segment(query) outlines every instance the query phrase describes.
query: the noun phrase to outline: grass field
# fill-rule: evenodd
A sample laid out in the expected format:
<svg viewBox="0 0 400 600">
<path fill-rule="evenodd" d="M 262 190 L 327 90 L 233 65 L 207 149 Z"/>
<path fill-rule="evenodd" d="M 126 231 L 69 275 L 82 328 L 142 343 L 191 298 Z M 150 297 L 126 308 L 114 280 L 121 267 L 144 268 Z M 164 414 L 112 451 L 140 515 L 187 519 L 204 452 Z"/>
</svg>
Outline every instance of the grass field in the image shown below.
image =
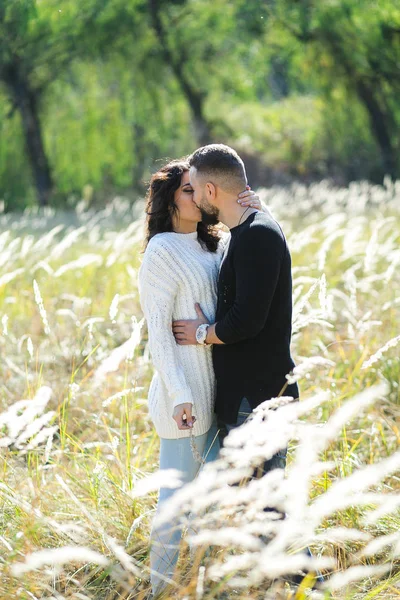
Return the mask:
<svg viewBox="0 0 400 600">
<path fill-rule="evenodd" d="M 137 291 L 137 277 L 143 228 L 140 203 L 132 207 L 125 199 L 116 199 L 103 210 L 95 212 L 81 203 L 75 211 L 60 213 L 52 211 L 0 215 L 1 380 L 0 535 L 0 599 L 70 598 L 85 599 L 147 598 L 148 591 L 148 534 L 157 496 L 157 477 L 145 479 L 158 468 L 158 439 L 147 414 L 146 394 L 152 372 Z M 177 514 L 186 502 L 198 512 L 197 554 L 189 560 L 188 546 L 184 545 L 178 583 L 166 597 L 212 600 L 228 589 L 233 598 L 307 598 L 307 581 L 295 592 L 274 579 L 285 573 L 299 548 L 308 543 L 320 567 L 329 575 L 325 591 L 314 597 L 338 599 L 391 599 L 400 598 L 400 473 L 399 432 L 400 394 L 400 184 L 374 187 L 362 183 L 334 191 L 324 182 L 309 188 L 260 191 L 286 232 L 293 258 L 294 308 L 293 353 L 299 368 L 301 403 L 258 412 L 267 419 L 267 441 L 247 445 L 247 455 L 255 461 L 277 438 L 291 440 L 286 482 L 276 491 L 275 479 L 232 490 L 229 503 L 211 474 L 227 472 L 223 458 L 204 472 L 187 498 L 177 498 Z M 260 494 L 275 491 L 277 504 L 288 510 L 290 528 L 274 524 L 277 544 L 260 547 L 255 536 L 263 526 L 255 509 Z M 234 467 L 240 468 L 244 440 L 233 436 L 229 457 Z M 248 423 L 248 439 L 255 441 L 263 420 Z M 205 546 L 214 546 L 209 556 L 203 556 Z"/>
</svg>

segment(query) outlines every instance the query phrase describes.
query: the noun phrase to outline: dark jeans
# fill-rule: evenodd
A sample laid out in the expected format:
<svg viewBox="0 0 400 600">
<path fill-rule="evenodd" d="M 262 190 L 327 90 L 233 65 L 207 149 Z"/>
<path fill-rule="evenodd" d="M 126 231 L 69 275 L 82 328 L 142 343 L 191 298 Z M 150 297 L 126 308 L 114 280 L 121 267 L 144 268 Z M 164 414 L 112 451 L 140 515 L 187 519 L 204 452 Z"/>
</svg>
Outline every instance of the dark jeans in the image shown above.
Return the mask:
<svg viewBox="0 0 400 600">
<path fill-rule="evenodd" d="M 218 419 L 219 436 L 220 446 L 222 447 L 225 438 L 231 430 L 242 425 L 251 413 L 252 409 L 247 399 L 248 398 L 243 398 L 240 403 L 239 410 L 236 422 L 231 424 L 226 423 Z M 286 463 L 287 448 L 284 448 L 254 470 L 252 478 L 260 477 L 276 468 L 285 469 Z M 272 510 L 266 507 L 264 510 Z"/>
</svg>

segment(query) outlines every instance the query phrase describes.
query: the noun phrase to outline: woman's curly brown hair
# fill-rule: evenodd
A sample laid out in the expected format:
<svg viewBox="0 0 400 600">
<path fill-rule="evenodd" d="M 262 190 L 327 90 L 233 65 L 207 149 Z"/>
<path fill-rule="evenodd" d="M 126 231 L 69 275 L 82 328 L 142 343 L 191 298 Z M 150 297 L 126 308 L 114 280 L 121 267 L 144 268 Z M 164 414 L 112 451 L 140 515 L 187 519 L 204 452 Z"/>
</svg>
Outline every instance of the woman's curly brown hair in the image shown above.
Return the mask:
<svg viewBox="0 0 400 600">
<path fill-rule="evenodd" d="M 145 211 L 147 215 L 146 223 L 145 248 L 152 237 L 159 233 L 173 231 L 173 216 L 178 214 L 178 208 L 174 200 L 175 191 L 180 187 L 183 173 L 189 171 L 189 163 L 184 160 L 175 160 L 170 162 L 157 171 L 151 178 L 146 198 L 146 207 Z M 216 225 L 209 225 L 199 221 L 197 227 L 198 239 L 202 246 L 211 252 L 216 252 L 220 238 Z"/>
</svg>

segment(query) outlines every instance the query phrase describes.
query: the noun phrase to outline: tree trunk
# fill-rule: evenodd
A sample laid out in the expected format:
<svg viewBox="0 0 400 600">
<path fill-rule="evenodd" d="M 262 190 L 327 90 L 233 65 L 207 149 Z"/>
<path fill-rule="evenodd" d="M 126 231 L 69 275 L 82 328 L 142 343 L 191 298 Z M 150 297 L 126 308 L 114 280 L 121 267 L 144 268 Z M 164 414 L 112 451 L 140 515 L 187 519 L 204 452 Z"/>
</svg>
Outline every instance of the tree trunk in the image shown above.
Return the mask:
<svg viewBox="0 0 400 600">
<path fill-rule="evenodd" d="M 374 85 L 373 80 L 369 81 L 364 77 L 358 73 L 349 60 L 339 41 L 332 31 L 325 37 L 330 45 L 333 56 L 345 71 L 348 81 L 349 86 L 353 87 L 360 101 L 367 111 L 369 118 L 373 135 L 380 149 L 383 170 L 385 175 L 389 175 L 395 179 L 399 173 L 396 167 L 396 159 L 390 131 L 389 121 L 382 107 L 377 94 L 374 90 Z"/>
<path fill-rule="evenodd" d="M 211 133 L 209 125 L 204 115 L 204 97 L 199 91 L 194 89 L 187 80 L 183 72 L 182 66 L 178 63 L 175 65 L 171 65 L 185 95 L 188 101 L 191 111 L 197 138 L 199 142 L 202 146 L 211 143 Z"/>
<path fill-rule="evenodd" d="M 286 59 L 281 57 L 278 55 L 271 56 L 270 65 L 270 69 L 268 77 L 268 83 L 274 98 L 278 100 L 289 97 L 290 92 L 290 82 L 288 70 L 288 63 Z"/>
<path fill-rule="evenodd" d="M 388 127 L 386 121 L 386 116 L 380 105 L 378 100 L 374 95 L 374 93 L 370 86 L 361 80 L 356 80 L 355 84 L 358 96 L 368 113 L 372 131 L 381 151 L 382 163 L 385 175 L 390 175 L 394 180 L 398 175 L 396 165 L 395 152 Z"/>
<path fill-rule="evenodd" d="M 161 19 L 159 0 L 148 0 L 152 22 L 155 31 L 161 47 L 165 62 L 170 66 L 174 73 L 189 104 L 198 140 L 201 145 L 205 145 L 211 142 L 211 129 L 204 115 L 204 95 L 193 87 L 184 72 L 184 63 L 174 57 L 169 47 Z"/>
<path fill-rule="evenodd" d="M 4 78 L 15 105 L 20 112 L 24 136 L 27 155 L 30 163 L 38 200 L 40 206 L 44 206 L 48 205 L 53 186 L 50 166 L 46 154 L 43 142 L 42 131 L 38 111 L 38 102 L 37 93 L 31 89 L 29 83 L 20 76 L 16 68 L 8 68 Z"/>
</svg>

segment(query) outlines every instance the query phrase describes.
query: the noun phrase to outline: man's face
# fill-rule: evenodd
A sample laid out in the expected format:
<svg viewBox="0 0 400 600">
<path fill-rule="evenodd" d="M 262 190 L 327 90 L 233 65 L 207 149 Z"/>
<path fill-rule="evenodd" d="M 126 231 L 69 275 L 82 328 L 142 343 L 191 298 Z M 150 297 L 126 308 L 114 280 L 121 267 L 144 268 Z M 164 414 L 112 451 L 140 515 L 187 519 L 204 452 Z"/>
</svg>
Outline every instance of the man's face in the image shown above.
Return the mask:
<svg viewBox="0 0 400 600">
<path fill-rule="evenodd" d="M 207 187 L 198 175 L 195 167 L 191 167 L 189 172 L 190 176 L 190 182 L 193 189 L 193 202 L 197 205 L 201 212 L 202 216 L 202 221 L 207 224 L 212 225 L 219 223 L 219 209 L 210 202 L 210 194 L 207 193 Z"/>
</svg>

